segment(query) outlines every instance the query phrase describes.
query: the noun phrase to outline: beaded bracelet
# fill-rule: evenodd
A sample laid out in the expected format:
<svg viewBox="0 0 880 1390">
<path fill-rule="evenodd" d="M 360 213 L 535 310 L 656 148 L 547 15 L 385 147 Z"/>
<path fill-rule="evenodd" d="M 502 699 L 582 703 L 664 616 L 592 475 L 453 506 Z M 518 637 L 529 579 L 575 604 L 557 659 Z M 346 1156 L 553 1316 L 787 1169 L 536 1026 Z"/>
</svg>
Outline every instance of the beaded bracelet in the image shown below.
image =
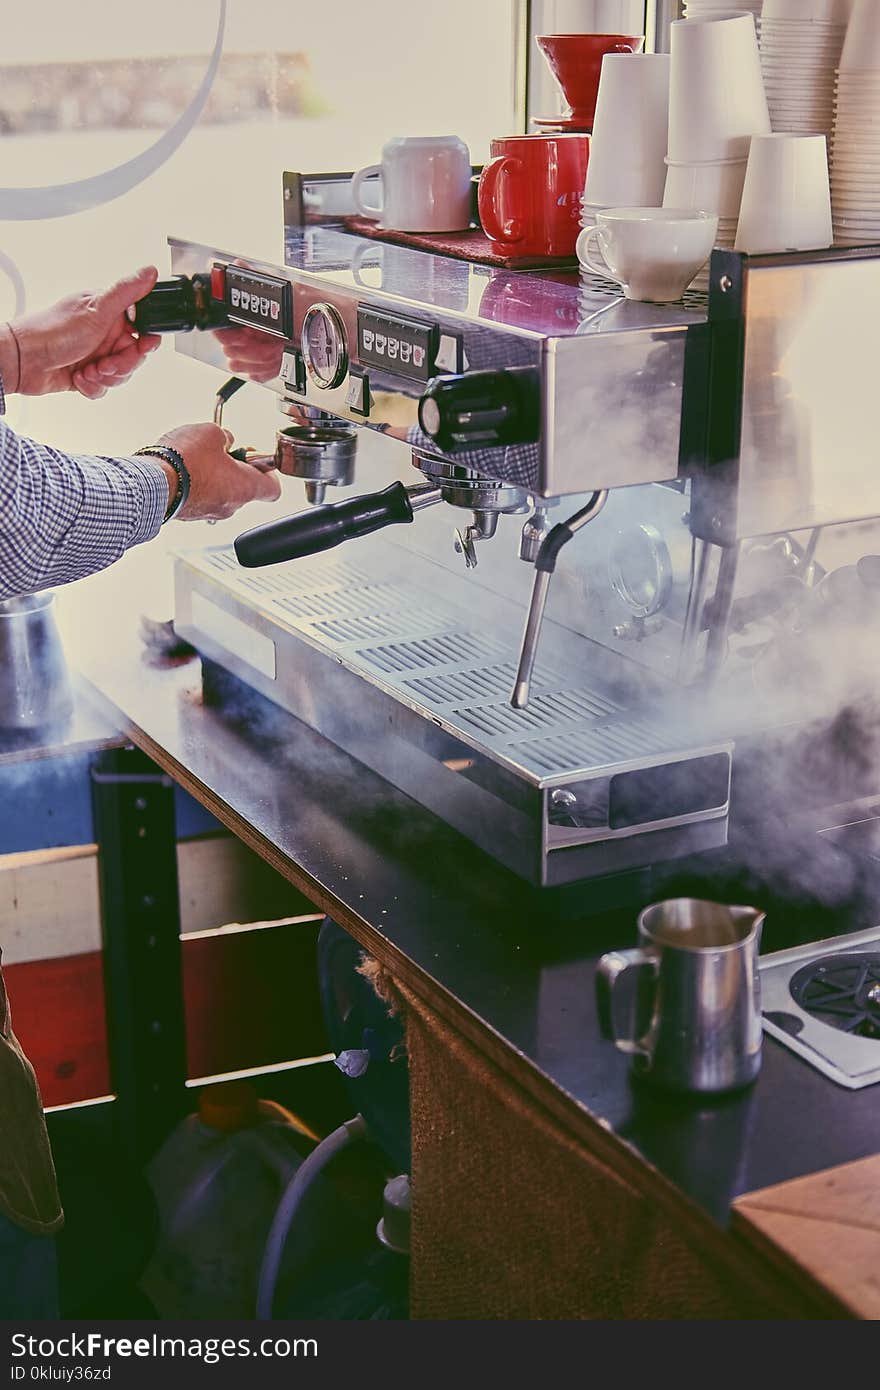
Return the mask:
<svg viewBox="0 0 880 1390">
<path fill-rule="evenodd" d="M 151 456 L 161 459 L 174 469 L 178 482 L 177 494 L 170 502 L 164 518 L 165 522 L 171 520 L 185 505 L 190 489 L 190 474 L 182 456 L 176 449 L 166 445 L 152 445 L 135 450 L 135 456 Z"/>
</svg>

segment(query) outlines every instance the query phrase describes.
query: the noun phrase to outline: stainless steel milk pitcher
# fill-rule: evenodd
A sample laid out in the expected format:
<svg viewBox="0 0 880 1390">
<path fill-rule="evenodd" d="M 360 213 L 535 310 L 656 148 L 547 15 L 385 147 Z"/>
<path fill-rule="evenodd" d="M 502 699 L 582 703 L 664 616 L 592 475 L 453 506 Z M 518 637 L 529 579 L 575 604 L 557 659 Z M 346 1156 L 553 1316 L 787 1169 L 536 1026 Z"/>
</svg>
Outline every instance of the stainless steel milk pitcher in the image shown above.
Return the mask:
<svg viewBox="0 0 880 1390">
<path fill-rule="evenodd" d="M 599 961 L 597 983 L 603 1032 L 623 1051 L 634 1056 L 634 1071 L 679 1092 L 718 1093 L 752 1083 L 760 1070 L 762 1034 L 758 953 L 764 914 L 755 909 L 681 897 L 647 907 L 638 918 L 639 947 L 608 953 Z"/>
</svg>

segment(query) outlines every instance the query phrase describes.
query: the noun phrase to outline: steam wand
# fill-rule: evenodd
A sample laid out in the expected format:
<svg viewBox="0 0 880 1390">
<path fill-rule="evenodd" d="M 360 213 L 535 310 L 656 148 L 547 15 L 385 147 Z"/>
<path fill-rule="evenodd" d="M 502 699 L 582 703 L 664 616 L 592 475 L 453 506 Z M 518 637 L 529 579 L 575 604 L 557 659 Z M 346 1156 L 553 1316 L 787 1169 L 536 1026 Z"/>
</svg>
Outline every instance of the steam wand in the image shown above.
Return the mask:
<svg viewBox="0 0 880 1390">
<path fill-rule="evenodd" d="M 542 543 L 535 561 L 535 578 L 523 637 L 517 674 L 510 702 L 514 709 L 525 709 L 529 703 L 531 683 L 551 577 L 555 570 L 557 558 L 562 548 L 575 534 L 601 511 L 608 497 L 608 490 L 594 492 L 588 503 L 565 522 L 558 523 L 548 533 Z"/>
<path fill-rule="evenodd" d="M 213 418 L 214 423 L 222 427 L 223 411 L 225 405 L 231 397 L 246 384 L 245 379 L 234 376 L 226 381 L 219 389 L 216 394 Z M 276 465 L 273 456 L 256 455 L 243 446 L 229 451 L 231 457 L 239 461 L 250 463 L 261 471 L 272 471 Z"/>
</svg>

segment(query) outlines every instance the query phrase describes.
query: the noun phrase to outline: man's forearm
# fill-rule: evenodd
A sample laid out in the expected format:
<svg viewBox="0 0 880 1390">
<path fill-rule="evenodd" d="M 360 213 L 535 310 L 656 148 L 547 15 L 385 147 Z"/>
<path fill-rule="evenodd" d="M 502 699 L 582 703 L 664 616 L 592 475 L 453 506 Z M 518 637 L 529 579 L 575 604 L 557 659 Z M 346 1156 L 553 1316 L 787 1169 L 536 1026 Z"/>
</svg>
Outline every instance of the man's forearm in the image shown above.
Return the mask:
<svg viewBox="0 0 880 1390">
<path fill-rule="evenodd" d="M 145 458 L 111 459 L 71 455 L 18 436 L 0 420 L 0 597 L 16 596 L 78 579 L 111 565 L 127 549 L 158 534 L 170 498 L 167 474 L 157 460 Z"/>
<path fill-rule="evenodd" d="M 0 379 L 3 383 L 7 393 L 12 394 L 18 390 L 20 371 L 20 355 L 18 343 L 15 334 L 8 323 L 0 323 Z"/>
</svg>

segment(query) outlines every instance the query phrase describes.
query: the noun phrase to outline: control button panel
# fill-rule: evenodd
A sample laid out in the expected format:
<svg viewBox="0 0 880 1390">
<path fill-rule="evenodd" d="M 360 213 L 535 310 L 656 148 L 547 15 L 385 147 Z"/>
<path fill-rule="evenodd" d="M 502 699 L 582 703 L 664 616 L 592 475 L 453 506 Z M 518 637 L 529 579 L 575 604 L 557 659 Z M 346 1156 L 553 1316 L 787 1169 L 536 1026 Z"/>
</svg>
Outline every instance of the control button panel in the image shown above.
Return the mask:
<svg viewBox="0 0 880 1390">
<path fill-rule="evenodd" d="M 435 357 L 438 335 L 436 326 L 430 325 L 365 308 L 359 306 L 357 318 L 358 346 L 358 359 L 364 366 L 374 366 L 392 374 L 419 382 L 426 383 L 435 372 Z"/>
<path fill-rule="evenodd" d="M 225 268 L 225 306 L 228 319 L 232 322 L 250 326 L 287 339 L 291 338 L 293 330 L 292 289 L 290 281 L 228 264 Z M 215 263 L 215 271 L 221 268 Z"/>
</svg>

